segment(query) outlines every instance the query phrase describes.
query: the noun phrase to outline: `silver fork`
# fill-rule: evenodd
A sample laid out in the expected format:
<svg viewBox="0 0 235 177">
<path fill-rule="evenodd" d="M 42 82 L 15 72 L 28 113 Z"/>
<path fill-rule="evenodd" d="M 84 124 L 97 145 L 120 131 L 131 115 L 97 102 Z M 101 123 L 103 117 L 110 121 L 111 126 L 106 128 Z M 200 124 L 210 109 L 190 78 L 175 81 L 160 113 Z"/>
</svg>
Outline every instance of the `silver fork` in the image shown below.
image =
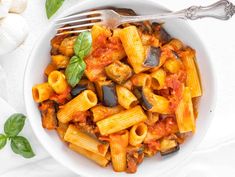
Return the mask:
<svg viewBox="0 0 235 177">
<path fill-rule="evenodd" d="M 209 17 L 215 18 L 221 20 L 227 20 L 231 18 L 235 13 L 235 7 L 230 1 L 226 0 L 221 0 L 209 6 L 192 6 L 186 9 L 181 10 L 176 12 L 165 13 L 152 15 L 136 16 L 124 16 L 119 14 L 113 10 L 98 10 L 75 14 L 60 18 L 56 20 L 56 26 L 71 25 L 57 28 L 58 34 L 59 35 L 65 34 L 78 33 L 85 31 L 89 31 L 92 26 L 96 24 L 104 25 L 112 29 L 117 27 L 122 24 L 127 23 L 138 22 L 148 20 L 161 20 L 171 18 L 177 18 L 195 20 L 200 18 Z"/>
</svg>

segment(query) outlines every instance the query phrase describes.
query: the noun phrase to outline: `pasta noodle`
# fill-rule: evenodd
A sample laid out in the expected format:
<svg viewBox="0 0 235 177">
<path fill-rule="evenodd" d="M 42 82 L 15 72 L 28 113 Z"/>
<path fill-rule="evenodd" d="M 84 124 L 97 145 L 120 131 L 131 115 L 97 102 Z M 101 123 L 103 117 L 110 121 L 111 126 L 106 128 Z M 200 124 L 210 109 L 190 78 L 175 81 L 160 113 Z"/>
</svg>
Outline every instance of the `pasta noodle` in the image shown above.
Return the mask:
<svg viewBox="0 0 235 177">
<path fill-rule="evenodd" d="M 153 89 L 159 90 L 164 88 L 165 84 L 166 76 L 166 72 L 162 69 L 158 69 L 158 70 L 152 73 L 151 72 L 152 81 L 152 85 L 151 85 Z"/>
<path fill-rule="evenodd" d="M 186 51 L 181 53 L 181 57 L 184 65 L 185 65 L 187 73 L 186 86 L 190 88 L 191 92 L 191 96 L 192 98 L 197 97 L 202 95 L 202 92 L 200 83 L 200 79 L 198 74 L 197 67 L 195 61 L 195 51 L 189 48 Z"/>
<path fill-rule="evenodd" d="M 183 92 L 183 96 L 176 110 L 176 116 L 177 122 L 179 129 L 180 133 L 191 132 L 191 131 L 194 132 L 195 130 L 195 120 L 193 111 L 193 107 L 192 102 L 190 90 L 188 87 L 185 87 Z"/>
<path fill-rule="evenodd" d="M 142 108 L 139 106 L 135 106 L 135 107 L 121 112 L 108 117 L 107 118 L 97 122 L 97 125 L 101 134 L 102 135 L 106 135 L 120 131 L 130 127 L 138 123 L 145 121 L 147 117 L 144 112 Z"/>
<path fill-rule="evenodd" d="M 80 147 L 90 151 L 101 156 L 105 157 L 106 154 L 109 146 L 108 144 L 103 144 L 96 139 L 95 139 L 87 134 L 81 131 L 73 125 L 70 125 L 67 130 L 64 136 L 64 140 L 73 144 Z M 99 145 L 100 146 L 104 147 L 99 149 Z M 102 149 L 102 151 L 100 150 L 101 149 Z"/>
<path fill-rule="evenodd" d="M 35 101 L 39 103 L 40 102 L 42 102 L 50 98 L 50 97 L 53 92 L 53 90 L 48 83 L 43 83 L 41 84 L 35 85 L 32 89 L 32 94 Z"/>
<path fill-rule="evenodd" d="M 71 143 L 69 144 L 69 148 L 78 153 L 84 156 L 93 161 L 102 167 L 108 166 L 107 165 L 109 161 L 107 158 L 100 155 L 87 150 L 81 147 L 75 145 Z"/>
<path fill-rule="evenodd" d="M 67 90 L 68 86 L 67 81 L 66 82 L 64 74 L 58 71 L 54 71 L 50 73 L 48 77 L 48 82 L 49 84 L 57 94 L 61 94 Z"/>
<path fill-rule="evenodd" d="M 128 143 L 129 136 L 129 132 L 127 130 L 123 130 L 125 131 L 119 133 L 113 134 L 110 135 L 110 141 L 111 157 L 112 161 L 113 169 L 118 172 L 121 172 L 126 170 L 126 150 Z"/>
<path fill-rule="evenodd" d="M 76 97 L 71 100 L 71 101 L 67 103 L 58 111 L 57 116 L 60 122 L 65 123 L 70 122 L 68 121 L 72 120 L 73 116 L 76 112 L 85 111 L 89 109 L 97 104 L 97 98 L 95 93 L 90 90 L 86 90 L 84 91 Z"/>
<path fill-rule="evenodd" d="M 148 87 L 148 89 L 151 85 L 151 76 L 147 74 L 141 73 L 139 74 L 137 74 L 132 77 L 131 80 L 134 86 L 141 87 Z"/>
<path fill-rule="evenodd" d="M 147 126 L 143 123 L 139 123 L 141 124 L 137 124 L 132 127 L 130 131 L 129 142 L 132 146 L 136 146 L 142 143 L 144 140 L 147 134 Z"/>
<path fill-rule="evenodd" d="M 138 104 L 138 100 L 137 99 L 132 92 L 127 89 L 127 88 L 120 86 L 116 86 L 116 90 L 119 104 L 126 109 L 129 109 L 137 104 Z"/>
<path fill-rule="evenodd" d="M 119 32 L 119 36 L 121 40 L 126 53 L 127 54 L 129 63 L 131 64 L 133 68 L 135 73 L 139 73 L 148 69 L 148 68 L 143 67 L 143 65 L 145 58 L 145 52 L 140 36 L 139 36 L 137 28 L 134 26 L 130 26 L 123 29 Z"/>
</svg>

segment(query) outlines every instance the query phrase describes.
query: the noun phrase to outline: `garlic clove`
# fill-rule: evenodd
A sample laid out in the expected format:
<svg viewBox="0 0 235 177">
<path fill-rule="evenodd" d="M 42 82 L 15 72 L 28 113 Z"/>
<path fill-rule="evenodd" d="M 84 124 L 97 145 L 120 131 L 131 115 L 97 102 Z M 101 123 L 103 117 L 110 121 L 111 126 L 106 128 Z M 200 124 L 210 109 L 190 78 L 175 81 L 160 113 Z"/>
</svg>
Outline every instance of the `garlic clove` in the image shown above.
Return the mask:
<svg viewBox="0 0 235 177">
<path fill-rule="evenodd" d="M 26 9 L 27 5 L 27 0 L 12 0 L 12 3 L 9 11 L 13 13 L 21 13 Z"/>
<path fill-rule="evenodd" d="M 25 19 L 21 16 L 17 14 L 9 14 L 8 16 L 3 19 L 0 23 L 0 55 L 6 54 L 7 53 L 13 50 L 23 43 L 28 34 L 29 30 L 29 27 Z"/>
<path fill-rule="evenodd" d="M 12 4 L 12 0 L 0 0 L 0 19 L 6 17 L 8 14 L 10 8 Z"/>
</svg>

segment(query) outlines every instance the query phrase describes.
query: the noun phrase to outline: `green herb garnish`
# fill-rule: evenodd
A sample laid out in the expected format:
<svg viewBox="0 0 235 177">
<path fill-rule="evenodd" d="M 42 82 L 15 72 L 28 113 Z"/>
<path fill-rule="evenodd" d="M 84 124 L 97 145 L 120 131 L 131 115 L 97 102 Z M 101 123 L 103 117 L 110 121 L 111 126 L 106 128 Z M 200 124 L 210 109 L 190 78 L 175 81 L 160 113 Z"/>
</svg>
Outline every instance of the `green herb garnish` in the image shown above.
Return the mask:
<svg viewBox="0 0 235 177">
<path fill-rule="evenodd" d="M 31 158 L 35 156 L 30 144 L 26 138 L 22 136 L 18 136 L 19 132 L 20 133 L 24 126 L 26 117 L 22 114 L 17 113 L 12 115 L 7 119 L 7 120 L 4 125 L 4 133 L 6 134 L 0 134 L 0 151 L 6 144 L 8 139 L 11 143 L 11 147 L 13 151 L 14 152 L 24 157 L 25 158 Z"/>
<path fill-rule="evenodd" d="M 64 2 L 64 0 L 46 0 L 46 4 L 45 6 L 48 19 L 52 18 L 50 17 L 53 16 L 62 5 Z"/>
<path fill-rule="evenodd" d="M 76 55 L 71 58 L 69 63 L 67 67 L 65 72 L 66 78 L 68 82 L 72 87 L 76 86 L 77 82 L 78 84 L 83 75 L 86 67 L 86 65 L 83 59 L 90 53 L 92 44 L 92 40 L 91 33 L 89 32 L 82 32 L 77 38 L 74 45 L 74 51 Z"/>
</svg>

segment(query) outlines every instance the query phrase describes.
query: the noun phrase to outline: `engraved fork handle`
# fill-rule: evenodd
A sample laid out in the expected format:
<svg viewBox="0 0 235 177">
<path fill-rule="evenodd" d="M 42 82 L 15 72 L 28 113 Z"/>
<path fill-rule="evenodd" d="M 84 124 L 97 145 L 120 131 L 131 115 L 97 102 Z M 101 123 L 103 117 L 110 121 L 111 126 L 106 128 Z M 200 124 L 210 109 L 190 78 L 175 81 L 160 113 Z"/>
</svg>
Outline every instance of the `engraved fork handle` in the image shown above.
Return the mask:
<svg viewBox="0 0 235 177">
<path fill-rule="evenodd" d="M 135 16 L 121 16 L 121 23 L 135 22 L 147 20 L 165 19 L 170 18 L 178 18 L 194 20 L 201 18 L 209 17 L 214 18 L 221 20 L 227 20 L 231 18 L 235 13 L 235 7 L 230 1 L 226 0 L 221 0 L 209 6 L 192 6 L 186 9 L 181 10 L 176 12 L 166 13 L 153 15 Z"/>
</svg>

